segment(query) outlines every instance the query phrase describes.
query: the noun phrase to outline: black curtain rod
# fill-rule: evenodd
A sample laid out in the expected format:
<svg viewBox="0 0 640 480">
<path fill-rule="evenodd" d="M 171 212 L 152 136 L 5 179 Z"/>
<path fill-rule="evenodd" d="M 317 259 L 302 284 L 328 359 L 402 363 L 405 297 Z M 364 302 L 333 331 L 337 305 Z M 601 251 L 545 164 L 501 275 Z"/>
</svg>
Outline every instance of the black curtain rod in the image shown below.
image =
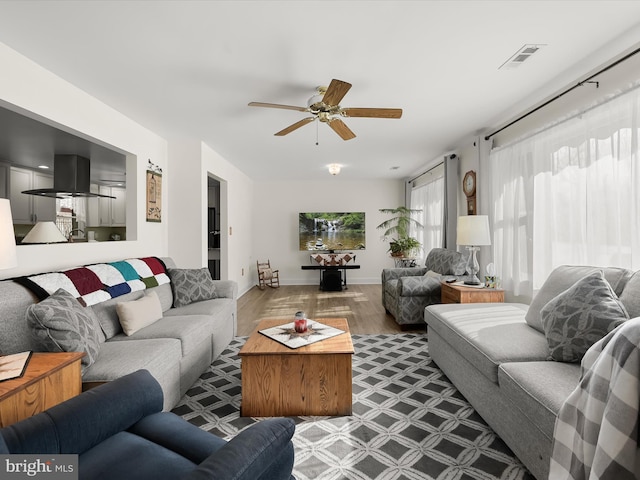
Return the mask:
<svg viewBox="0 0 640 480">
<path fill-rule="evenodd" d="M 485 141 L 488 140 L 495 135 L 511 126 L 546 106 L 577 88 L 582 86 L 586 83 L 595 83 L 599 86 L 598 82 L 592 82 L 592 79 L 614 67 L 640 52 L 640 48 L 633 51 L 592 75 L 586 79 L 580 82 L 561 93 L 521 116 L 504 126 L 490 134 L 484 137 Z"/>
<path fill-rule="evenodd" d="M 441 166 L 444 162 L 443 160 L 442 162 L 441 162 L 437 164 L 425 171 L 419 174 L 411 179 L 406 181 L 408 183 L 414 182 L 416 180 L 424 175 L 425 175 L 429 173 L 433 170 Z"/>
</svg>

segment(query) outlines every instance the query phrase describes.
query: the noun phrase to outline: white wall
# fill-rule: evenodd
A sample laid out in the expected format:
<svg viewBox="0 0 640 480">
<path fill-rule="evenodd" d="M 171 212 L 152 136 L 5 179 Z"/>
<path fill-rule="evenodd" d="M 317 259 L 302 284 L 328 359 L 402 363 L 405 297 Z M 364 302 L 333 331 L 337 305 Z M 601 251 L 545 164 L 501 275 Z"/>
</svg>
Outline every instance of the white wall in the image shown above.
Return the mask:
<svg viewBox="0 0 640 480">
<path fill-rule="evenodd" d="M 356 251 L 356 263 L 361 265 L 361 270 L 348 270 L 348 283 L 373 284 L 380 283 L 381 269 L 393 267 L 393 262 L 388 253 L 388 243 L 381 240 L 381 231 L 375 227 L 389 217 L 377 211 L 381 208 L 392 208 L 404 204 L 404 183 L 398 180 L 362 181 L 343 181 L 336 177 L 335 182 L 317 181 L 307 181 L 302 184 L 275 181 L 255 182 L 254 186 L 252 247 L 253 255 L 250 259 L 252 285 L 257 284 L 256 261 L 270 260 L 272 267 L 279 269 L 281 282 L 285 285 L 319 284 L 319 271 L 301 271 L 301 265 L 310 265 L 309 254 L 298 249 L 298 213 L 303 212 L 365 212 L 366 232 L 366 250 Z"/>
<path fill-rule="evenodd" d="M 221 221 L 220 278 L 237 281 L 240 294 L 251 288 L 252 284 L 249 275 L 251 261 L 253 184 L 252 180 L 207 145 L 198 140 L 184 137 L 171 137 L 169 141 L 169 162 L 172 166 L 169 182 L 173 195 L 169 206 L 172 221 L 169 233 L 169 254 L 180 268 L 202 268 L 208 265 L 207 242 L 208 175 L 212 175 L 220 181 L 220 215 Z"/>
<path fill-rule="evenodd" d="M 167 162 L 167 146 L 166 141 L 118 112 L 0 43 L 0 63 L 2 70 L 0 77 L 0 105 L 34 117 L 79 136 L 83 136 L 129 153 L 133 169 L 127 171 L 127 230 L 136 233 L 136 240 L 109 242 L 18 246 L 18 268 L 0 271 L 0 278 L 8 278 L 29 273 L 51 270 L 94 262 L 115 260 L 130 257 L 152 255 L 165 256 L 168 250 L 167 237 L 169 219 L 164 213 L 170 201 L 170 192 L 165 187 L 162 194 L 163 208 L 163 223 L 146 223 L 145 218 L 145 172 L 148 159 L 163 168 L 165 174 L 170 174 Z"/>
<path fill-rule="evenodd" d="M 191 138 L 181 137 L 170 137 L 168 143 L 168 153 L 169 163 L 172 167 L 167 179 L 169 187 L 172 193 L 171 202 L 168 207 L 171 220 L 171 227 L 168 233 L 169 254 L 180 268 L 200 268 L 206 266 L 203 256 L 207 246 L 202 229 L 203 225 L 202 218 L 206 218 L 207 196 L 200 188 L 202 172 L 202 155 L 200 141 Z"/>
<path fill-rule="evenodd" d="M 252 246 L 254 238 L 254 223 L 255 213 L 252 209 L 254 194 L 254 184 L 251 179 L 206 144 L 202 144 L 202 157 L 201 184 L 206 206 L 207 192 L 207 178 L 210 173 L 220 181 L 221 251 L 221 278 L 237 281 L 240 294 L 251 288 L 252 282 L 250 277 L 252 253 Z M 207 209 L 202 211 L 202 238 L 206 248 Z M 206 250 L 204 254 L 206 259 Z"/>
</svg>

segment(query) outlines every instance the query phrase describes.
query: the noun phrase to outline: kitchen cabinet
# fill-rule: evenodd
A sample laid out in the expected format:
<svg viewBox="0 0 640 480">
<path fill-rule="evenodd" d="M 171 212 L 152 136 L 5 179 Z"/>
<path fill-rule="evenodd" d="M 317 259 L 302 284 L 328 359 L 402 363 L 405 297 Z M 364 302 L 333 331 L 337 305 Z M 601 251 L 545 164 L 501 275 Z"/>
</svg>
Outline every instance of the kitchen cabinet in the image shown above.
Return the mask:
<svg viewBox="0 0 640 480">
<path fill-rule="evenodd" d="M 90 199 L 88 203 L 88 226 L 94 227 L 99 226 L 126 226 L 126 190 L 123 188 L 93 185 L 91 185 L 91 192 L 116 197 L 114 198 L 107 198 L 101 197 Z"/>
<path fill-rule="evenodd" d="M 24 194 L 20 192 L 26 190 L 48 188 L 53 188 L 53 176 L 30 170 L 11 167 L 9 174 L 9 197 L 11 204 L 12 215 L 14 224 L 34 224 L 40 221 L 50 221 L 55 222 L 56 216 L 56 207 L 55 198 Z"/>
</svg>

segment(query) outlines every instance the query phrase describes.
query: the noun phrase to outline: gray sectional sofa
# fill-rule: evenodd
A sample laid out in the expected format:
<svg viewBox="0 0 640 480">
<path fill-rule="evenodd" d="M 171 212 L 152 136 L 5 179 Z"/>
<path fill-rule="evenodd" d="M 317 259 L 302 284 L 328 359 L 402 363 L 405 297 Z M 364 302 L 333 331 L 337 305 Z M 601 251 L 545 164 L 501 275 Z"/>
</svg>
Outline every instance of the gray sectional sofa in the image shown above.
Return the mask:
<svg viewBox="0 0 640 480">
<path fill-rule="evenodd" d="M 600 270 L 630 318 L 640 316 L 640 273 L 620 268 L 607 268 L 563 266 L 554 270 L 530 305 L 512 303 L 498 304 L 461 304 L 433 305 L 426 308 L 424 320 L 427 324 L 430 356 L 484 419 L 505 442 L 538 480 L 547 479 L 553 443 L 554 424 L 560 407 L 578 384 L 580 377 L 580 363 L 548 360 L 553 351 L 548 340 L 548 323 L 541 323 L 547 306 L 582 279 Z"/>
<path fill-rule="evenodd" d="M 85 299 L 93 298 L 91 305 L 82 308 L 91 310 L 87 324 L 93 330 L 83 333 L 96 339 L 90 364 L 83 364 L 83 390 L 115 379 L 141 369 L 147 369 L 160 384 L 164 395 L 164 410 L 171 409 L 236 335 L 237 285 L 234 281 L 210 280 L 209 299 L 190 301 L 183 299 L 176 301 L 173 282 L 168 280 L 173 275 L 165 275 L 163 285 L 146 279 L 131 280 L 127 283 L 140 285 L 143 280 L 146 285 L 140 290 L 118 295 L 102 301 L 95 301 L 97 294 L 102 299 L 107 291 L 118 290 L 116 285 L 105 285 L 103 290 L 84 295 Z M 44 305 L 45 301 L 23 283 L 11 279 L 0 281 L 0 352 L 7 354 L 23 351 L 54 351 L 64 349 L 64 340 L 51 344 L 51 337 L 57 334 L 55 325 L 40 329 L 41 339 L 34 332 L 34 322 L 28 319 L 27 311 L 33 304 Z M 118 304 L 134 306 L 132 320 L 137 321 L 136 313 L 142 308 L 131 301 L 157 297 L 155 301 L 159 318 L 129 334 L 124 334 L 118 314 Z M 181 274 L 190 271 L 178 269 L 171 258 L 161 258 L 168 273 Z M 205 269 L 192 269 L 196 274 Z M 50 343 L 43 343 L 44 338 Z"/>
</svg>

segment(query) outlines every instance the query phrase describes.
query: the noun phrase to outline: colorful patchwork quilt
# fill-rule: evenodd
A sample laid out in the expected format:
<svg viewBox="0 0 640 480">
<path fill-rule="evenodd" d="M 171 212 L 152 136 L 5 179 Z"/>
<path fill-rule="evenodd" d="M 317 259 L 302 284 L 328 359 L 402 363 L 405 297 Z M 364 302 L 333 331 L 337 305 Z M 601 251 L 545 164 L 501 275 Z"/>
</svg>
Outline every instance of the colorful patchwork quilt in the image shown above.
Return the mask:
<svg viewBox="0 0 640 480">
<path fill-rule="evenodd" d="M 164 263 L 157 256 L 124 260 L 115 262 L 89 265 L 58 272 L 53 272 L 22 277 L 14 280 L 33 291 L 39 299 L 44 299 L 60 288 L 64 289 L 75 297 L 85 306 L 90 306 L 132 292 L 165 284 L 170 282 Z"/>
</svg>

